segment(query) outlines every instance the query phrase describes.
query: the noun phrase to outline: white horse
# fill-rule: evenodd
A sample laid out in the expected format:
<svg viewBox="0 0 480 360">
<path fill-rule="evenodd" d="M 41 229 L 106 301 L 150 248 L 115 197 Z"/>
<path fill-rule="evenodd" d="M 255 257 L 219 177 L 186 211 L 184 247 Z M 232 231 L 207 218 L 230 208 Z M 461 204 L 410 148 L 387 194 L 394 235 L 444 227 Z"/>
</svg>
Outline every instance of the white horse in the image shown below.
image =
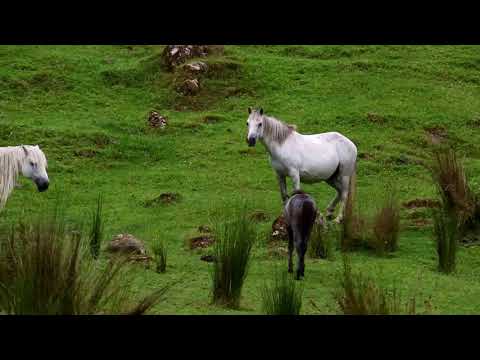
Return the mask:
<svg viewBox="0 0 480 360">
<path fill-rule="evenodd" d="M 335 222 L 343 221 L 344 206 L 348 196 L 350 181 L 355 182 L 357 149 L 354 143 L 338 132 L 332 132 L 310 135 L 304 135 L 297 132 L 295 126 L 288 125 L 275 118 L 264 115 L 263 109 L 255 110 L 248 108 L 249 116 L 247 122 L 248 131 L 247 140 L 249 146 L 255 146 L 257 139 L 261 141 L 270 155 L 271 164 L 277 175 L 280 187 L 281 196 L 284 203 L 288 198 L 286 182 L 287 175 L 292 179 L 294 190 L 300 190 L 300 182 L 307 183 L 313 183 L 325 181 L 337 191 L 337 195 L 330 203 L 327 208 L 327 218 L 331 219 L 338 203 L 340 202 L 340 210 Z"/>
<path fill-rule="evenodd" d="M 49 179 L 46 171 L 47 167 L 47 161 L 45 155 L 38 146 L 23 145 L 11 147 L 0 147 L 0 208 L 3 208 L 9 196 L 16 185 L 18 176 L 20 173 L 27 178 L 31 179 L 36 185 L 40 192 L 47 190 L 49 185 Z"/>
</svg>

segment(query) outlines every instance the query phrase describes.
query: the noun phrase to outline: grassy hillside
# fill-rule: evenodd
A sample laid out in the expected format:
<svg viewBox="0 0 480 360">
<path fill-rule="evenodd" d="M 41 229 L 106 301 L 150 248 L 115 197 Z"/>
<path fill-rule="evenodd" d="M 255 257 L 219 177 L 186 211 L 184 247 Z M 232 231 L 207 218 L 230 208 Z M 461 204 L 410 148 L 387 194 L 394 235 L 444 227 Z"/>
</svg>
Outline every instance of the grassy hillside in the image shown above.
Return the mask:
<svg viewBox="0 0 480 360">
<path fill-rule="evenodd" d="M 1 215 L 4 221 L 14 221 L 17 216 L 31 216 L 42 203 L 54 201 L 60 194 L 68 194 L 71 216 L 80 216 L 93 208 L 98 192 L 104 193 L 107 238 L 119 233 L 131 233 L 149 243 L 155 233 L 166 240 L 169 251 L 167 272 L 163 274 L 138 268 L 138 289 L 153 289 L 172 280 L 183 280 L 170 291 L 166 301 L 155 308 L 157 313 L 180 314 L 260 313 L 260 287 L 270 278 L 275 265 L 287 267 L 286 258 L 273 257 L 264 243 L 257 244 L 239 312 L 209 305 L 210 265 L 200 260 L 200 252 L 186 250 L 184 239 L 195 233 L 199 225 L 208 224 L 211 214 L 245 199 L 252 210 L 263 210 L 270 219 L 258 225 L 266 232 L 281 209 L 278 186 L 263 146 L 248 149 L 245 142 L 247 106 L 262 106 L 266 113 L 298 126 L 301 133 L 338 131 L 355 141 L 359 150 L 358 177 L 358 199 L 361 207 L 369 212 L 385 186 L 396 185 L 402 202 L 418 198 L 431 198 L 436 196 L 429 174 L 424 165 L 429 155 L 431 133 L 437 134 L 463 154 L 474 189 L 480 189 L 480 48 L 476 46 L 226 46 L 225 55 L 209 58 L 210 69 L 203 80 L 200 94 L 187 99 L 173 91 L 174 75 L 164 70 L 160 57 L 164 46 L 0 46 L 0 145 L 39 144 L 49 160 L 50 190 L 38 194 L 33 184 L 23 178 L 23 187 L 14 191 Z M 458 271 L 450 276 L 438 274 L 430 226 L 413 223 L 411 210 L 403 209 L 400 248 L 391 258 L 380 258 L 366 252 L 353 253 L 353 266 L 363 272 L 370 273 L 386 284 L 396 283 L 406 296 L 416 293 L 419 300 L 431 297 L 435 313 L 480 313 L 480 249 L 473 247 L 460 249 Z M 328 315 L 339 312 L 331 296 L 342 263 L 339 252 L 333 261 L 307 259 L 303 313 L 318 313 L 311 299 Z M 323 211 L 335 192 L 325 184 L 303 186 L 313 194 Z M 169 126 L 164 130 L 149 129 L 145 120 L 152 109 L 169 118 Z M 181 201 L 170 205 L 145 206 L 147 202 L 166 192 L 180 193 Z"/>
</svg>

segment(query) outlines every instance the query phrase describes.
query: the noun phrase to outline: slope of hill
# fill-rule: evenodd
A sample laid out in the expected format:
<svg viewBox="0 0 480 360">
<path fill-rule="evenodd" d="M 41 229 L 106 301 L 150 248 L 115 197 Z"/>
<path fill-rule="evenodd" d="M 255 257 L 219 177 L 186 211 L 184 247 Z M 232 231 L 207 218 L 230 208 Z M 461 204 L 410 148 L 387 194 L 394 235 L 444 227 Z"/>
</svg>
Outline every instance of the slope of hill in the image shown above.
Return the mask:
<svg viewBox="0 0 480 360">
<path fill-rule="evenodd" d="M 104 193 L 107 237 L 127 231 L 149 242 L 154 233 L 167 239 L 169 250 L 169 269 L 162 275 L 139 269 L 138 287 L 153 288 L 167 281 L 181 279 L 182 283 L 174 287 L 165 302 L 157 306 L 158 313 L 257 313 L 261 310 L 259 289 L 275 265 L 286 266 L 286 259 L 273 257 L 263 243 L 256 246 L 240 312 L 209 305 L 210 265 L 201 261 L 199 253 L 185 249 L 184 240 L 201 225 L 208 223 L 210 215 L 241 200 L 247 200 L 250 208 L 264 211 L 270 219 L 258 225 L 267 231 L 281 207 L 277 182 L 262 145 L 250 150 L 245 143 L 247 106 L 263 107 L 266 113 L 296 125 L 301 133 L 339 131 L 352 139 L 359 148 L 358 181 L 359 205 L 368 212 L 372 210 L 384 188 L 395 184 L 402 202 L 436 196 L 429 174 L 425 167 L 433 141 L 450 143 L 463 155 L 474 189 L 480 189 L 480 48 L 476 46 L 226 46 L 225 54 L 208 58 L 210 69 L 203 79 L 201 92 L 194 97 L 184 97 L 174 91 L 175 75 L 163 68 L 160 57 L 163 46 L 0 46 L 0 145 L 39 144 L 48 156 L 51 187 L 46 193 L 37 193 L 31 183 L 23 179 L 23 187 L 14 191 L 1 217 L 11 222 L 18 216 L 31 216 L 42 204 L 52 201 L 61 194 L 68 194 L 71 214 L 80 216 L 91 209 L 98 192 Z M 412 220 L 411 210 L 402 209 L 403 224 L 399 250 L 392 258 L 379 258 L 363 252 L 353 254 L 354 267 L 375 275 L 387 285 L 396 281 L 405 295 L 416 292 L 419 299 L 431 297 L 436 313 L 477 313 L 480 309 L 480 256 L 478 248 L 460 249 L 458 273 L 451 276 L 438 275 L 430 228 Z M 308 300 L 312 300 L 327 313 L 338 312 L 331 295 L 341 263 L 339 252 L 333 262 L 307 259 L 303 313 L 316 313 Z M 305 185 L 323 210 L 335 192 L 324 184 Z M 165 130 L 149 129 L 145 121 L 151 109 L 168 117 L 169 124 Z M 182 199 L 176 204 L 147 206 L 151 200 L 166 192 L 178 192 Z"/>
</svg>

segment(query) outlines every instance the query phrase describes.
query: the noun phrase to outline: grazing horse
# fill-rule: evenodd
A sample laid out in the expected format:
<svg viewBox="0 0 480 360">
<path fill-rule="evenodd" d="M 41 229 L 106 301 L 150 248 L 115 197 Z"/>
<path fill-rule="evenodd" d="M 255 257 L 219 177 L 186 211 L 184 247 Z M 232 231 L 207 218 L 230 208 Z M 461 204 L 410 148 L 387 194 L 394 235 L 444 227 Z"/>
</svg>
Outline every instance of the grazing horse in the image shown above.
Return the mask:
<svg viewBox="0 0 480 360">
<path fill-rule="evenodd" d="M 288 263 L 288 271 L 292 274 L 293 261 L 292 263 L 293 248 L 295 247 L 298 259 L 297 260 L 296 279 L 298 280 L 305 275 L 304 274 L 305 265 L 304 260 L 309 238 L 316 219 L 317 211 L 316 204 L 312 197 L 302 191 L 294 191 L 292 195 L 288 200 L 284 209 L 284 215 L 287 226 L 289 240 L 288 245 L 289 258 Z"/>
<path fill-rule="evenodd" d="M 0 208 L 3 208 L 9 196 L 16 184 L 18 176 L 20 173 L 27 178 L 31 179 L 37 186 L 38 191 L 42 192 L 48 189 L 49 185 L 49 179 L 46 171 L 47 165 L 47 161 L 45 155 L 38 146 L 22 145 L 11 147 L 0 147 Z"/>
<path fill-rule="evenodd" d="M 294 190 L 300 190 L 300 182 L 307 183 L 313 183 L 325 181 L 337 191 L 336 197 L 331 201 L 327 208 L 327 218 L 331 219 L 338 203 L 340 202 L 340 210 L 335 222 L 342 222 L 345 203 L 348 196 L 350 182 L 355 182 L 357 149 L 354 143 L 338 132 L 332 132 L 310 135 L 304 135 L 297 132 L 295 126 L 286 124 L 275 118 L 264 115 L 263 109 L 255 110 L 248 108 L 249 116 L 247 122 L 248 131 L 247 142 L 249 146 L 255 146 L 257 139 L 261 141 L 270 155 L 271 164 L 276 173 L 280 187 L 281 197 L 284 203 L 288 198 L 286 182 L 287 175 L 292 179 Z"/>
</svg>

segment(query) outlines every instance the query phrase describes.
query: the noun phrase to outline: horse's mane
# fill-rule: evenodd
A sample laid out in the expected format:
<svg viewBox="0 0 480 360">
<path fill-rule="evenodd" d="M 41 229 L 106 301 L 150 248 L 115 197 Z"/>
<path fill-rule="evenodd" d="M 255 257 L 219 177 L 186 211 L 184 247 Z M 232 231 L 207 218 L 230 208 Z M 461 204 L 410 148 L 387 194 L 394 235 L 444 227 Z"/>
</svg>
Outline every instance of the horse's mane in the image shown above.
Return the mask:
<svg viewBox="0 0 480 360">
<path fill-rule="evenodd" d="M 7 147 L 3 148 L 0 148 L 0 208 L 2 208 L 5 204 L 16 183 L 18 175 L 20 171 L 20 161 L 22 157 L 23 150 L 19 147 Z"/>
<path fill-rule="evenodd" d="M 263 135 L 267 137 L 272 140 L 281 144 L 287 139 L 289 135 L 297 129 L 295 125 L 286 124 L 279 120 L 273 117 L 263 116 L 264 124 Z"/>
</svg>

